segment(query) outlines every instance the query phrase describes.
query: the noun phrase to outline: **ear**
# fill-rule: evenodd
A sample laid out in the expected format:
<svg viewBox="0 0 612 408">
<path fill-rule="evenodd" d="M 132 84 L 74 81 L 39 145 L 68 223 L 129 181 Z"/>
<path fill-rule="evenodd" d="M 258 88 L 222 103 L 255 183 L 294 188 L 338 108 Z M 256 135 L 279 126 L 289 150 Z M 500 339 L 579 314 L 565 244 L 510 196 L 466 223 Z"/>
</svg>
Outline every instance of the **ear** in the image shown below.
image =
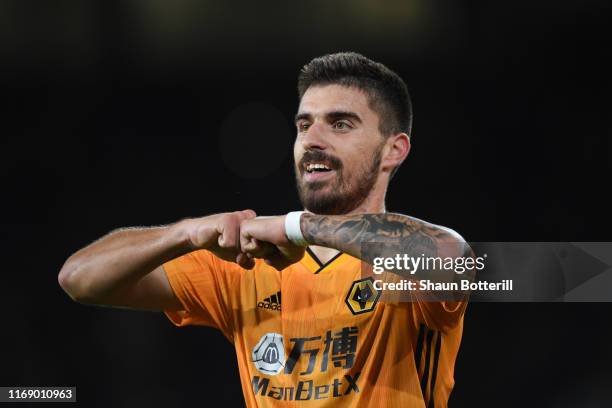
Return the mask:
<svg viewBox="0 0 612 408">
<path fill-rule="evenodd" d="M 384 148 L 381 163 L 382 170 L 390 171 L 398 166 L 402 163 L 409 153 L 411 148 L 410 137 L 405 133 L 399 133 L 388 137 Z"/>
</svg>

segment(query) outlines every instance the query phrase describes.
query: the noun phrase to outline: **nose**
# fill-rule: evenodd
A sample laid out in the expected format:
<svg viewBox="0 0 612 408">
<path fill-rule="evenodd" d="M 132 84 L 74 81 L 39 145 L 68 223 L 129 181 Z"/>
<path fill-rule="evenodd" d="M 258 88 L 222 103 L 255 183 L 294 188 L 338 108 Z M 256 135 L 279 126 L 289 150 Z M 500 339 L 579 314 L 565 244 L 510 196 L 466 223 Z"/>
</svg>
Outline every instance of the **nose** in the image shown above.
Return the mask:
<svg viewBox="0 0 612 408">
<path fill-rule="evenodd" d="M 325 150 L 327 146 L 326 140 L 324 132 L 324 124 L 317 121 L 313 122 L 306 131 L 300 134 L 301 143 L 305 151 L 306 150 Z"/>
</svg>

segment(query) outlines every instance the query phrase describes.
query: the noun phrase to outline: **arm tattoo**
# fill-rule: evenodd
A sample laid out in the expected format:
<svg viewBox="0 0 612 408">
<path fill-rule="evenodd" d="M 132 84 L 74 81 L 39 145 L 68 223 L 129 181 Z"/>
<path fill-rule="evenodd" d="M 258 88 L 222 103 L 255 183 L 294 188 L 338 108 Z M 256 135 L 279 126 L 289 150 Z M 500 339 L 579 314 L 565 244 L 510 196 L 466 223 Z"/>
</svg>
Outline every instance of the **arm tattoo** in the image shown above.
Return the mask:
<svg viewBox="0 0 612 408">
<path fill-rule="evenodd" d="M 439 245 L 449 239 L 457 239 L 447 230 L 442 228 L 408 216 L 394 213 L 366 214 L 347 216 L 324 216 L 305 213 L 301 219 L 301 229 L 306 240 L 312 244 L 336 249 L 365 261 L 371 261 L 372 254 L 362 254 L 362 243 L 378 242 L 384 244 L 385 252 L 394 253 L 404 252 L 434 256 L 438 254 Z"/>
</svg>

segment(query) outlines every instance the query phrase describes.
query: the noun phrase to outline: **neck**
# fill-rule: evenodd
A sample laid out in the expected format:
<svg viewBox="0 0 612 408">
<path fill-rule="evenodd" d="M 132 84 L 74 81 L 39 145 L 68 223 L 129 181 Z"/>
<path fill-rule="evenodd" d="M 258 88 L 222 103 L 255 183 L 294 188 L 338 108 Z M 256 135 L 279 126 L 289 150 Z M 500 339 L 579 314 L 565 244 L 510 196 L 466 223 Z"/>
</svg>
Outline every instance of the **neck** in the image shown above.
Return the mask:
<svg viewBox="0 0 612 408">
<path fill-rule="evenodd" d="M 356 215 L 370 213 L 386 213 L 384 194 L 370 194 L 361 204 L 354 209 L 343 215 Z"/>
</svg>

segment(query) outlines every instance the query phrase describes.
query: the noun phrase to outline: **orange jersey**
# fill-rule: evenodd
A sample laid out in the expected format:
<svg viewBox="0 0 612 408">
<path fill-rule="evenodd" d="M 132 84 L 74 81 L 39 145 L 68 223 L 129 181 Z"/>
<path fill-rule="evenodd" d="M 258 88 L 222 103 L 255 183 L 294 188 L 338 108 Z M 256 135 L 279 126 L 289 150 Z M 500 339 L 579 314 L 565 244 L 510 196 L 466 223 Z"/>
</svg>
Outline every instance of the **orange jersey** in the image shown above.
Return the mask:
<svg viewBox="0 0 612 408">
<path fill-rule="evenodd" d="M 361 277 L 361 261 L 342 252 L 323 266 L 309 250 L 302 260 L 280 272 L 258 259 L 254 270 L 246 270 L 234 263 L 223 261 L 204 249 L 170 261 L 163 265 L 174 291 L 185 311 L 165 312 L 175 325 L 204 325 L 219 328 L 235 347 L 244 397 L 248 407 L 334 406 L 351 407 L 445 407 L 454 384 L 453 371 L 462 333 L 465 302 L 457 304 L 451 309 L 443 302 L 383 302 L 371 279 Z"/>
</svg>

